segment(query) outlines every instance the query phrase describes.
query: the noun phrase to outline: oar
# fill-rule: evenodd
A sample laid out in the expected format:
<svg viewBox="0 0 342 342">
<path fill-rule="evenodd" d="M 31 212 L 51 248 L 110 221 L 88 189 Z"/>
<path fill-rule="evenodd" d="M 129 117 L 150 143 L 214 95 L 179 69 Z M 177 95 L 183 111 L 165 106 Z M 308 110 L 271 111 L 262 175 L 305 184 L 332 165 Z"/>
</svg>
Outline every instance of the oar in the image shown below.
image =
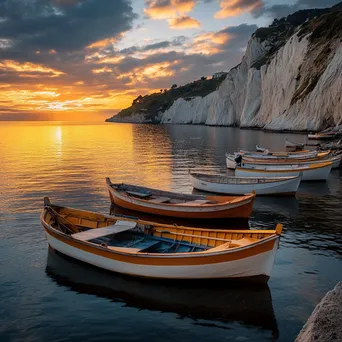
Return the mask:
<svg viewBox="0 0 342 342">
<path fill-rule="evenodd" d="M 74 233 L 78 233 L 80 230 L 73 224 L 62 216 L 51 207 L 52 206 L 46 205 L 45 207 L 49 212 L 57 221 L 58 223 L 63 225 L 69 232 Z"/>
</svg>

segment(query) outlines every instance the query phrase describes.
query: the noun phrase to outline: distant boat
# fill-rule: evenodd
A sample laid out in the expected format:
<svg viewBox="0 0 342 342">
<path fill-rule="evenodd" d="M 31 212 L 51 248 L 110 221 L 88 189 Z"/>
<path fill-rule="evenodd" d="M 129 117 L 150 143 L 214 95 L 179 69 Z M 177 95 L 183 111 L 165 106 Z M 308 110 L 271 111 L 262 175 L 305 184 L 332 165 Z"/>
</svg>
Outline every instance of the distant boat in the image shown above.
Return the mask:
<svg viewBox="0 0 342 342">
<path fill-rule="evenodd" d="M 325 140 L 334 139 L 336 137 L 336 133 L 332 132 L 333 133 L 322 133 L 308 134 L 308 139 L 315 140 Z"/>
<path fill-rule="evenodd" d="M 266 158 L 262 155 L 258 156 L 254 154 L 236 154 L 234 155 L 226 153 L 226 162 L 227 168 L 235 170 L 237 164 L 242 165 L 255 165 L 261 164 L 264 165 L 282 165 L 301 164 L 305 162 L 313 162 L 322 161 L 330 155 L 330 150 L 325 152 L 311 154 L 299 155 L 276 156 L 271 157 L 273 158 Z M 333 162 L 336 162 L 335 158 Z"/>
<path fill-rule="evenodd" d="M 256 160 L 247 158 L 243 158 L 242 161 L 243 166 L 250 167 L 257 165 L 272 165 L 276 167 L 282 168 L 283 166 L 290 165 L 309 165 L 320 164 L 323 162 L 332 162 L 332 169 L 339 168 L 341 163 L 342 157 L 342 155 L 335 155 L 337 156 L 333 156 L 321 159 L 299 160 L 301 159 L 295 160 L 281 160 L 283 161 L 276 160 L 278 161 L 270 160 Z"/>
<path fill-rule="evenodd" d="M 285 142 L 285 147 L 287 148 L 291 148 L 300 149 L 300 150 L 304 149 L 304 143 L 290 142 L 292 141 L 289 141 L 286 137 Z"/>
<path fill-rule="evenodd" d="M 303 153 L 299 153 L 295 154 L 287 153 L 280 154 L 282 153 L 272 154 L 250 153 L 246 152 L 240 153 L 235 153 L 235 155 L 242 154 L 244 158 L 249 158 L 267 160 L 291 159 L 303 159 L 322 158 L 326 157 L 330 154 L 330 150 L 322 152 L 316 151 L 312 151 Z"/>
<path fill-rule="evenodd" d="M 299 155 L 309 153 L 313 153 L 318 151 L 303 150 L 297 151 L 271 151 L 265 148 L 263 152 L 259 151 L 251 151 L 240 149 L 239 149 L 238 153 L 241 154 L 252 154 L 260 156 L 264 155 L 277 156 L 282 157 Z"/>
<path fill-rule="evenodd" d="M 267 149 L 262 147 L 261 147 L 257 145 L 256 146 L 256 151 L 259 152 L 263 152 Z"/>
<path fill-rule="evenodd" d="M 301 180 L 301 176 L 287 177 L 280 177 L 276 178 L 268 177 L 267 178 L 263 177 L 254 178 L 250 177 L 235 177 L 219 176 L 196 173 L 190 173 L 190 179 L 192 184 L 195 189 L 217 193 L 226 194 L 243 194 L 255 191 L 257 195 L 295 195 L 298 189 Z"/>
<path fill-rule="evenodd" d="M 304 165 L 287 165 L 280 168 L 278 166 L 268 165 L 267 166 L 263 165 L 250 167 L 236 167 L 235 174 L 236 176 L 241 177 L 285 177 L 298 176 L 301 171 L 302 173 L 302 181 L 326 181 L 330 173 L 332 166 L 331 162 L 320 163 L 322 164 Z"/>
<path fill-rule="evenodd" d="M 158 279 L 240 279 L 247 280 L 251 279 L 263 282 L 267 282 L 270 276 L 278 247 L 280 235 L 282 231 L 282 225 L 278 224 L 275 230 L 237 230 L 203 229 L 169 225 L 161 225 L 146 221 L 132 220 L 54 205 L 45 197 L 43 210 L 40 220 L 45 230 L 48 242 L 51 247 L 61 253 L 78 260 L 110 271 L 134 276 Z"/>
<path fill-rule="evenodd" d="M 112 204 L 128 209 L 156 215 L 185 218 L 200 219 L 230 218 L 233 219 L 248 219 L 251 215 L 255 194 L 249 194 L 242 196 L 200 196 L 169 192 L 150 188 L 122 183 L 113 184 L 108 177 L 106 180 Z"/>
</svg>

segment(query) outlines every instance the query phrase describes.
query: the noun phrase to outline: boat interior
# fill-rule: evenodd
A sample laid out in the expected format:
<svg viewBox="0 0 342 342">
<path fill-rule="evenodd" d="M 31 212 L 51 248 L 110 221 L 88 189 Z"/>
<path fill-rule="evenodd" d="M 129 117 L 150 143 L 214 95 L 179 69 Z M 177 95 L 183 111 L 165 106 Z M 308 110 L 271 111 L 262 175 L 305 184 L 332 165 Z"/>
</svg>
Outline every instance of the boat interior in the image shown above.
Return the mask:
<svg viewBox="0 0 342 342">
<path fill-rule="evenodd" d="M 225 176 L 209 175 L 205 174 L 191 173 L 192 176 L 201 180 L 209 182 L 213 182 L 223 184 L 262 184 L 283 181 L 293 179 L 298 177 L 260 177 L 256 178 L 250 177 L 229 177 Z"/>
<path fill-rule="evenodd" d="M 112 182 L 111 186 L 117 191 L 126 195 L 126 196 L 150 202 L 151 203 L 160 203 L 180 205 L 186 206 L 190 206 L 213 205 L 223 203 L 232 202 L 236 200 L 241 200 L 241 196 L 212 196 L 192 195 L 177 193 L 170 192 L 138 186 L 120 183 L 121 184 L 113 184 Z"/>
<path fill-rule="evenodd" d="M 280 234 L 281 230 L 281 225 L 277 226 L 277 231 L 272 230 L 268 231 L 262 230 L 235 230 L 231 231 L 194 228 L 168 225 L 160 225 L 145 221 L 125 219 L 78 210 L 49 204 L 45 206 L 45 210 L 43 216 L 43 220 L 51 227 L 71 237 L 76 240 L 102 246 L 115 251 L 133 253 L 177 253 L 204 252 L 209 250 L 212 252 L 225 250 L 249 245 L 276 234 Z"/>
</svg>

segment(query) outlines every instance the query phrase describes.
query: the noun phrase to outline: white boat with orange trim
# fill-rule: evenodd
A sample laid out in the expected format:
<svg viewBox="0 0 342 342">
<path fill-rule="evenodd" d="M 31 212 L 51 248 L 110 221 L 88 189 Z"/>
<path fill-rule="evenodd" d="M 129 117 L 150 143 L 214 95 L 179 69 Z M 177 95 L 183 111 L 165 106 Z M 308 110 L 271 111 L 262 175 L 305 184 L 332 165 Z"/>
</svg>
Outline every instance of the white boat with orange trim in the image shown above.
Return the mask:
<svg viewBox="0 0 342 342">
<path fill-rule="evenodd" d="M 103 269 L 132 276 L 160 279 L 234 279 L 255 280 L 266 282 L 270 277 L 276 254 L 283 225 L 278 224 L 275 230 L 226 230 L 204 229 L 167 225 L 162 225 L 145 221 L 125 219 L 51 204 L 48 198 L 45 198 L 43 211 L 40 218 L 49 244 L 52 248 L 65 255 Z"/>
<path fill-rule="evenodd" d="M 253 156 L 245 154 L 241 157 L 247 161 L 258 161 L 274 163 L 291 162 L 295 162 L 316 161 L 321 160 L 327 158 L 328 158 L 331 152 L 329 149 L 328 151 L 320 152 L 315 152 L 315 154 L 309 157 L 307 153 L 306 157 L 304 157 L 304 155 L 297 157 L 294 155 L 286 156 L 288 157 L 275 156 L 272 158 L 266 158 L 263 156 Z M 237 152 L 235 155 L 238 156 Z"/>
<path fill-rule="evenodd" d="M 106 180 L 112 204 L 131 210 L 157 215 L 182 218 L 201 219 L 219 219 L 223 218 L 240 219 L 249 219 L 252 210 L 255 194 L 247 194 L 243 196 L 204 196 L 183 194 L 170 192 L 139 186 L 121 183 L 113 184 L 108 177 Z"/>
<path fill-rule="evenodd" d="M 329 157 L 330 151 L 326 151 L 324 152 L 318 153 L 316 157 L 308 158 L 304 159 L 290 158 L 277 157 L 272 159 L 259 158 L 255 157 L 250 157 L 244 154 L 243 155 L 239 154 L 234 155 L 226 153 L 226 163 L 228 169 L 235 169 L 237 164 L 242 164 L 250 167 L 254 165 L 271 165 L 278 166 L 278 165 L 282 168 L 283 165 L 292 165 L 321 163 L 327 161 L 333 162 L 333 168 L 339 167 L 341 161 L 339 156 Z"/>
<path fill-rule="evenodd" d="M 260 147 L 256 144 L 257 151 L 252 151 L 240 149 L 238 150 L 239 152 L 238 153 L 243 155 L 244 154 L 248 155 L 252 154 L 258 156 L 263 156 L 267 155 L 269 156 L 284 157 L 288 157 L 301 155 L 311 153 L 317 153 L 317 151 L 308 150 L 292 151 L 271 151 L 265 148 Z"/>
<path fill-rule="evenodd" d="M 248 158 L 242 158 L 242 162 L 243 166 L 250 167 L 252 167 L 256 165 L 271 165 L 278 168 L 283 168 L 283 166 L 290 165 L 309 165 L 320 164 L 323 162 L 332 162 L 332 169 L 337 168 L 339 168 L 341 163 L 342 157 L 342 155 L 335 155 L 337 156 L 332 156 L 327 158 L 315 160 L 303 160 L 285 161 L 277 162 L 268 160 L 266 161 L 256 160 L 258 161 L 251 160 Z"/>
<path fill-rule="evenodd" d="M 245 153 L 247 152 L 241 153 L 234 153 L 234 155 L 241 155 L 245 158 L 248 158 L 256 160 L 269 160 L 277 162 L 277 161 L 296 160 L 313 160 L 322 159 L 326 157 L 330 154 L 330 150 L 322 152 L 316 151 L 312 151 L 304 153 L 292 154 L 286 154 L 286 153 L 282 155 L 280 154 L 275 155 L 273 154 L 251 153 Z"/>
<path fill-rule="evenodd" d="M 199 190 L 224 194 L 243 194 L 255 191 L 257 195 L 295 195 L 300 184 L 301 178 L 300 176 L 288 177 L 240 177 L 204 174 L 191 172 L 189 177 L 194 188 Z"/>
<path fill-rule="evenodd" d="M 235 171 L 235 175 L 239 177 L 286 177 L 297 176 L 302 172 L 302 181 L 326 181 L 330 173 L 332 166 L 331 162 L 320 163 L 322 164 L 300 165 L 286 165 L 282 167 L 284 168 L 275 167 L 272 165 L 256 165 L 250 168 L 246 167 L 236 167 Z"/>
<path fill-rule="evenodd" d="M 308 139 L 313 140 L 328 140 L 336 138 L 336 132 L 323 133 L 323 132 L 321 133 L 314 133 L 308 134 Z"/>
</svg>

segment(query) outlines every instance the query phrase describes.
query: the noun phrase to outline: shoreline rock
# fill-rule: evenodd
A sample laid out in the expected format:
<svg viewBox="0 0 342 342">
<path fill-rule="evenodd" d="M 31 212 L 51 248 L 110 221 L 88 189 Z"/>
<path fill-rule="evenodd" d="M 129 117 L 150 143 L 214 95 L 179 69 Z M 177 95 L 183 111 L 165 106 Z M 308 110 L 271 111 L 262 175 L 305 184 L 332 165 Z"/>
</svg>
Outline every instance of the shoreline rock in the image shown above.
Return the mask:
<svg viewBox="0 0 342 342">
<path fill-rule="evenodd" d="M 327 293 L 316 307 L 294 342 L 312 342 L 316 341 L 323 342 L 337 342 L 342 341 L 342 282 L 339 282 L 335 287 L 335 288 Z"/>
</svg>

